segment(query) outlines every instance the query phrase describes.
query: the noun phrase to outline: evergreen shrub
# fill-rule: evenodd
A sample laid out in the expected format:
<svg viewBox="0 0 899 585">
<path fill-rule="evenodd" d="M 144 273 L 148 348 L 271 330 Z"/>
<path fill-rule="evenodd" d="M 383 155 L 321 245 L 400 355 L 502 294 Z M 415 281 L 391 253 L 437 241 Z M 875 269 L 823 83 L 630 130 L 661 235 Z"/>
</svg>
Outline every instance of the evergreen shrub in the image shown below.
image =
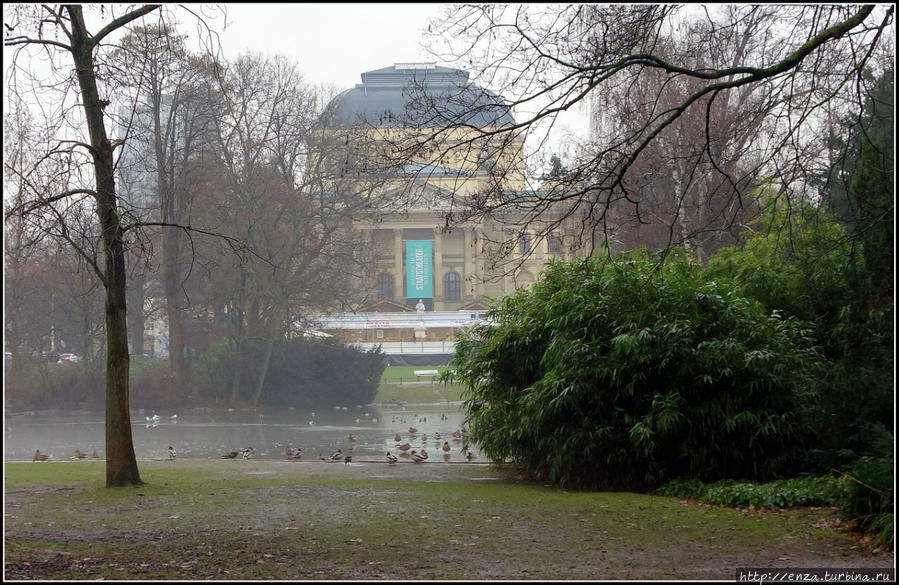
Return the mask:
<svg viewBox="0 0 899 585">
<path fill-rule="evenodd" d="M 494 460 L 512 460 L 531 476 L 576 486 L 635 489 L 653 487 L 674 478 L 688 477 L 709 481 L 725 478 L 765 479 L 788 467 L 798 454 L 805 430 L 794 413 L 805 386 L 822 364 L 808 329 L 798 319 L 767 313 L 759 302 L 740 296 L 732 284 L 703 279 L 698 265 L 685 253 L 677 250 L 662 262 L 639 250 L 610 259 L 596 257 L 570 262 L 553 262 L 531 289 L 522 289 L 501 301 L 489 314 L 490 323 L 469 329 L 458 343 L 449 374 L 466 386 L 467 420 L 484 454 Z"/>
</svg>

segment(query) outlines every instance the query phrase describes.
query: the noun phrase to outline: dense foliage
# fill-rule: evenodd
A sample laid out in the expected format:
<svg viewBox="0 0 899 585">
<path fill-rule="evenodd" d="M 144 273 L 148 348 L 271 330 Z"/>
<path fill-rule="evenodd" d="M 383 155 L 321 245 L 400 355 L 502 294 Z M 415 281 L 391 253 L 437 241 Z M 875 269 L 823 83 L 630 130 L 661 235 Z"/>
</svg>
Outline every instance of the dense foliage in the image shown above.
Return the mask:
<svg viewBox="0 0 899 585">
<path fill-rule="evenodd" d="M 383 353 L 378 348 L 367 351 L 343 344 L 335 340 L 324 340 L 305 338 L 295 338 L 274 344 L 264 381 L 262 403 L 269 407 L 291 406 L 300 408 L 323 405 L 353 405 L 370 403 L 376 394 L 381 375 L 386 365 Z M 252 400 L 259 374 L 265 362 L 266 342 L 250 340 L 244 343 L 241 353 L 242 384 L 239 397 L 246 402 Z M 221 356 L 217 370 L 224 376 L 226 385 L 230 387 L 234 353 L 228 352 Z"/>
<path fill-rule="evenodd" d="M 661 495 L 696 499 L 707 503 L 732 507 L 748 507 L 770 509 L 776 509 L 806 506 L 834 506 L 839 504 L 841 495 L 841 480 L 831 475 L 824 475 L 777 480 L 761 483 L 731 480 L 721 480 L 710 484 L 706 484 L 697 480 L 675 480 L 659 488 L 656 492 Z"/>
<path fill-rule="evenodd" d="M 493 324 L 472 329 L 459 344 L 450 371 L 468 387 L 468 421 L 484 453 L 496 460 L 511 460 L 536 477 L 582 486 L 643 488 L 675 477 L 688 476 L 709 480 L 740 477 L 765 478 L 779 471 L 795 457 L 804 437 L 804 427 L 794 414 L 809 380 L 822 364 L 809 331 L 796 318 L 767 313 L 759 302 L 741 296 L 734 285 L 704 279 L 698 265 L 679 251 L 660 262 L 639 251 L 609 259 L 595 258 L 551 265 L 533 288 L 503 299 L 490 314 Z"/>
<path fill-rule="evenodd" d="M 812 206 L 790 209 L 790 233 L 778 228 L 788 217 L 787 210 L 771 208 L 768 228 L 749 239 L 744 247 L 724 249 L 710 259 L 706 272 L 707 278 L 732 281 L 742 294 L 759 300 L 767 309 L 816 323 L 815 340 L 832 365 L 820 374 L 809 388 L 815 399 L 803 402 L 800 413 L 814 432 L 814 441 L 807 453 L 806 468 L 818 472 L 847 465 L 863 454 L 883 455 L 875 445 L 892 443 L 876 440 L 879 435 L 893 431 L 893 341 L 892 304 L 870 309 L 866 299 L 874 284 L 863 258 L 847 230 Z"/>
</svg>

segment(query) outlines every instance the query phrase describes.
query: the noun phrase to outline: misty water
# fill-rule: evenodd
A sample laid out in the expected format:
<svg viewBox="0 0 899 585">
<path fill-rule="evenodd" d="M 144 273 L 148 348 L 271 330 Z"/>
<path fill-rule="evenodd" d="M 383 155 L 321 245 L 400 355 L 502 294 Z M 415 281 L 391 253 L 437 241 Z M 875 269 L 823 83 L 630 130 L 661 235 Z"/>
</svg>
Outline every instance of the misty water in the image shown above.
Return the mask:
<svg viewBox="0 0 899 585">
<path fill-rule="evenodd" d="M 426 448 L 431 462 L 466 462 L 462 441 L 451 436 L 463 427 L 464 414 L 458 401 L 430 404 L 398 405 L 388 404 L 305 410 L 260 410 L 249 412 L 206 409 L 195 409 L 189 412 L 137 411 L 132 413 L 132 431 L 135 453 L 139 460 L 167 459 L 169 444 L 176 450 L 178 459 L 218 459 L 223 453 L 253 446 L 253 459 L 286 460 L 284 445 L 303 449 L 302 461 L 317 460 L 319 453 L 328 456 L 338 448 L 358 461 L 383 461 L 387 451 L 398 454 L 395 434 L 414 449 Z M 47 413 L 37 412 L 12 413 L 5 412 L 4 461 L 31 461 L 36 449 L 50 455 L 52 461 L 72 461 L 76 448 L 90 457 L 96 451 L 101 458 L 105 452 L 104 412 Z M 467 449 L 478 456 L 477 446 L 470 443 Z M 445 440 L 451 448 L 447 454 L 441 449 Z M 410 435 L 410 427 L 418 431 Z"/>
</svg>

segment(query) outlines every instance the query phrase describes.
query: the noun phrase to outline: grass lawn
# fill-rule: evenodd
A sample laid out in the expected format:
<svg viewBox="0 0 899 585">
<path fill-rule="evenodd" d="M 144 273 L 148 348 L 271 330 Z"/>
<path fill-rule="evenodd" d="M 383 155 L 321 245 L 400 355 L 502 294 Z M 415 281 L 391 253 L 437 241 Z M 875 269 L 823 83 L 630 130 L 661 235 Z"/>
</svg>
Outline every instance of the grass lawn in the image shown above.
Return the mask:
<svg viewBox="0 0 899 585">
<path fill-rule="evenodd" d="M 5 463 L 5 577 L 12 579 L 397 579 L 720 579 L 733 580 L 736 567 L 893 567 L 891 555 L 875 552 L 832 527 L 833 509 L 806 509 L 766 512 L 720 508 L 672 498 L 624 492 L 578 492 L 522 481 L 510 469 L 483 464 L 409 463 L 375 463 L 329 464 L 324 462 L 181 460 L 139 462 L 145 486 L 105 489 L 103 462 Z"/>
</svg>

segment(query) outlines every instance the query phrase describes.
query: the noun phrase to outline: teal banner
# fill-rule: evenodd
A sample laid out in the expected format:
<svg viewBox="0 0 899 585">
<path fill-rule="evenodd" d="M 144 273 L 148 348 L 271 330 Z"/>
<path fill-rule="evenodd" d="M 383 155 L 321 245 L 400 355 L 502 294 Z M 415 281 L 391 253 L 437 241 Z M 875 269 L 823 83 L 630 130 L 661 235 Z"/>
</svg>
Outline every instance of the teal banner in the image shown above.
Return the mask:
<svg viewBox="0 0 899 585">
<path fill-rule="evenodd" d="M 411 299 L 418 299 L 433 298 L 432 248 L 432 240 L 423 241 L 406 241 L 406 285 L 407 297 Z"/>
</svg>

